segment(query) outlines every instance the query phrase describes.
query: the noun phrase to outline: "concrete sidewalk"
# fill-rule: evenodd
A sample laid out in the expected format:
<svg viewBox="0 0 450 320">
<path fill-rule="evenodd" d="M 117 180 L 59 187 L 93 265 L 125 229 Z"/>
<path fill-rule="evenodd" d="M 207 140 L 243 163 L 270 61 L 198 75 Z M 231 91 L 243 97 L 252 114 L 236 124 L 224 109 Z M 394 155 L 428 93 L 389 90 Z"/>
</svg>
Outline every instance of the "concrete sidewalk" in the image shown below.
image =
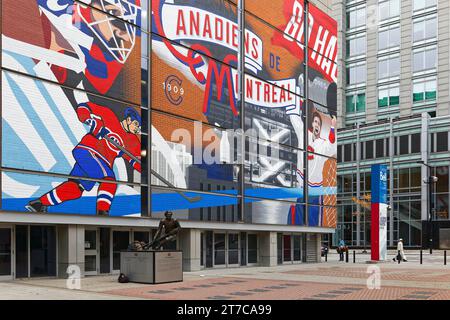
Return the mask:
<svg viewBox="0 0 450 320">
<path fill-rule="evenodd" d="M 216 299 L 225 300 L 248 299 L 252 300 L 293 299 L 415 299 L 450 299 L 450 267 L 431 263 L 424 265 L 413 263 L 398 264 L 391 261 L 378 264 L 380 272 L 380 288 L 372 290 L 367 285 L 369 274 L 367 268 L 374 266 L 366 264 L 362 256 L 361 261 L 355 264 L 335 261 L 325 263 L 311 264 L 282 265 L 273 267 L 252 267 L 221 269 L 212 269 L 184 273 L 184 282 L 152 285 L 128 283 L 124 284 L 117 283 L 117 275 L 94 276 L 81 279 L 81 290 L 68 290 L 64 279 L 26 279 L 0 283 L 0 299 L 123 299 L 176 299 L 199 300 Z"/>
</svg>

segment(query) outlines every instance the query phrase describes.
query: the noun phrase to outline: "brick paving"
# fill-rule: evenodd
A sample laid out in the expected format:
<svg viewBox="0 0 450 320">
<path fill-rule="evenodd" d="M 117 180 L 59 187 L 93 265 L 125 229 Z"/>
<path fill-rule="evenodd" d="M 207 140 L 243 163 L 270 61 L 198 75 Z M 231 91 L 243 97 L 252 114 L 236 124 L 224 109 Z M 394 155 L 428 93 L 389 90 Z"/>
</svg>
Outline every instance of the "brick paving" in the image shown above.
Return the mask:
<svg viewBox="0 0 450 320">
<path fill-rule="evenodd" d="M 82 292 L 86 292 L 86 297 L 109 297 L 114 299 L 213 300 L 359 300 L 450 300 L 450 266 L 421 266 L 410 264 L 379 264 L 381 272 L 380 289 L 369 289 L 366 284 L 368 273 L 366 264 L 320 263 L 322 264 L 309 264 L 287 265 L 272 267 L 254 267 L 234 269 L 215 269 L 184 273 L 184 282 L 152 285 L 130 283 L 126 284 L 117 284 L 117 276 L 109 276 L 87 277 L 82 280 Z M 52 290 L 64 293 L 66 297 L 79 292 L 65 289 L 65 279 L 28 279 L 8 282 L 8 286 L 0 287 L 0 298 L 9 296 L 6 289 L 24 292 L 23 287 L 34 294 L 40 290 L 47 290 L 49 297 Z"/>
<path fill-rule="evenodd" d="M 227 299 L 238 300 L 276 300 L 280 299 L 284 300 L 315 299 L 340 300 L 407 300 L 450 299 L 450 290 L 435 289 L 424 292 L 416 288 L 406 288 L 390 286 L 385 286 L 378 290 L 374 289 L 369 289 L 364 286 L 353 286 L 349 288 L 348 285 L 329 284 L 299 281 L 288 286 L 282 285 L 278 282 L 273 280 L 251 279 L 242 284 L 220 285 L 214 285 L 208 289 L 195 286 L 188 291 L 180 290 L 181 284 L 165 284 L 144 286 L 140 288 L 118 289 L 105 292 L 109 294 L 148 299 L 180 299 L 193 300 L 216 299 L 223 300 Z M 198 280 L 202 282 L 206 281 L 214 283 L 218 279 Z M 192 286 L 192 282 L 188 285 Z"/>
</svg>

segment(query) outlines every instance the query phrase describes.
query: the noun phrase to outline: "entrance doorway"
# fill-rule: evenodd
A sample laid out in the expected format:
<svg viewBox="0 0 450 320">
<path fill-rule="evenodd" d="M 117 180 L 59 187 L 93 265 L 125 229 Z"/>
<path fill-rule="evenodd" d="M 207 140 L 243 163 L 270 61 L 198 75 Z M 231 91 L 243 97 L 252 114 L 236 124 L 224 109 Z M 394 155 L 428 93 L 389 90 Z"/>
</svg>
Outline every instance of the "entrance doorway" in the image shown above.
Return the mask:
<svg viewBox="0 0 450 320">
<path fill-rule="evenodd" d="M 5 280 L 13 278 L 12 269 L 13 271 L 12 248 L 12 236 L 13 232 L 11 227 L 0 226 L 0 279 Z"/>
<path fill-rule="evenodd" d="M 128 246 L 131 241 L 130 237 L 130 233 L 129 231 L 125 231 L 113 230 L 112 235 L 112 242 L 113 254 L 112 259 L 113 257 L 113 264 L 112 262 L 113 267 L 112 272 L 115 273 L 119 273 L 120 271 L 120 252 L 126 250 L 127 250 Z"/>
<path fill-rule="evenodd" d="M 100 268 L 100 261 L 99 257 L 100 245 L 99 247 L 100 240 L 100 236 L 97 228 L 88 229 L 88 227 L 85 231 L 85 245 L 84 243 L 85 251 L 85 275 L 97 275 Z"/>
<path fill-rule="evenodd" d="M 56 276 L 57 254 L 56 227 L 52 226 L 38 226 L 16 225 L 16 235 L 15 239 L 16 245 L 15 263 L 16 267 L 16 278 L 29 277 L 39 277 Z"/>
</svg>

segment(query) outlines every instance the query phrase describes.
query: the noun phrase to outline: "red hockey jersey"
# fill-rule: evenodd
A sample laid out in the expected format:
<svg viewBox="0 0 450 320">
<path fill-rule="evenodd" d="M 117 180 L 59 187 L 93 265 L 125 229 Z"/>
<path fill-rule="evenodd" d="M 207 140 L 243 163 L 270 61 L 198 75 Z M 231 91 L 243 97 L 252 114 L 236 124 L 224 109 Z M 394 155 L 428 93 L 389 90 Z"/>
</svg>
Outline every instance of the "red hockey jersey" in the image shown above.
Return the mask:
<svg viewBox="0 0 450 320">
<path fill-rule="evenodd" d="M 137 171 L 141 172 L 141 165 L 113 144 L 102 136 L 105 135 L 112 140 L 135 156 L 136 158 L 140 159 L 141 148 L 141 144 L 137 135 L 126 131 L 112 110 L 106 107 L 95 104 L 91 102 L 80 104 L 76 110 L 79 120 L 84 123 L 91 125 L 91 132 L 85 135 L 76 147 L 89 150 L 101 158 L 112 168 L 116 157 L 122 157 L 130 163 Z"/>
</svg>

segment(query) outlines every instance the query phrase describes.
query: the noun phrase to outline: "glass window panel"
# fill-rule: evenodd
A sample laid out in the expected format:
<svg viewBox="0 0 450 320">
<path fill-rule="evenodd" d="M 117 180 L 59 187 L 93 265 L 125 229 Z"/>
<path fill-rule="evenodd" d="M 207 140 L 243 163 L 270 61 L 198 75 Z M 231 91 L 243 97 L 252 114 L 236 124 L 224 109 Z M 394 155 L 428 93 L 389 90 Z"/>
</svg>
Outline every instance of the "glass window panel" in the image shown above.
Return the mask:
<svg viewBox="0 0 450 320">
<path fill-rule="evenodd" d="M 405 169 L 400 169 L 399 172 L 399 187 L 400 189 L 404 189 L 409 188 L 409 169 L 407 168 Z"/>
<path fill-rule="evenodd" d="M 348 95 L 350 96 L 346 96 L 346 112 L 349 113 L 353 113 L 355 109 L 355 96 L 353 95 Z"/>
<path fill-rule="evenodd" d="M 424 52 L 422 51 L 420 52 L 414 52 L 413 55 L 413 71 L 415 72 L 423 70 L 423 60 Z"/>
<path fill-rule="evenodd" d="M 384 139 L 377 139 L 376 142 L 376 156 L 377 158 L 382 157 L 384 157 Z"/>
<path fill-rule="evenodd" d="M 214 264 L 217 265 L 224 265 L 225 263 L 225 250 L 221 250 L 217 251 L 217 249 L 214 253 Z"/>
<path fill-rule="evenodd" d="M 385 89 L 379 89 L 378 106 L 379 107 L 386 107 L 388 104 L 388 95 L 389 91 Z"/>
<path fill-rule="evenodd" d="M 419 188 L 420 190 L 421 184 L 421 168 L 419 167 L 413 167 L 415 168 L 410 168 L 411 187 L 414 188 Z"/>
<path fill-rule="evenodd" d="M 413 25 L 413 40 L 415 41 L 419 41 L 424 39 L 425 35 L 425 23 L 424 21 L 420 21 L 418 22 L 414 22 Z"/>
<path fill-rule="evenodd" d="M 435 48 L 431 50 L 429 50 L 425 51 L 425 69 L 431 69 L 436 68 L 436 57 L 437 57 Z"/>
<path fill-rule="evenodd" d="M 389 76 L 395 76 L 399 75 L 400 71 L 400 61 L 398 57 L 397 58 L 393 58 L 390 60 L 389 67 Z"/>
<path fill-rule="evenodd" d="M 436 139 L 437 141 L 437 152 L 449 151 L 448 150 L 448 132 L 438 132 L 437 135 Z"/>
<path fill-rule="evenodd" d="M 0 276 L 7 275 L 11 275 L 11 259 L 12 255 L 11 248 L 12 241 L 11 240 L 11 229 L 7 228 L 0 228 Z"/>
<path fill-rule="evenodd" d="M 139 241 L 147 243 L 149 242 L 149 232 L 134 231 L 134 239 L 135 241 Z"/>
<path fill-rule="evenodd" d="M 389 18 L 389 1 L 382 1 L 384 2 L 379 2 L 379 20 L 381 21 Z"/>
<path fill-rule="evenodd" d="M 437 183 L 436 184 L 436 192 L 437 192 L 444 193 L 442 192 L 448 193 L 449 191 L 449 167 L 447 166 L 441 166 L 436 168 L 436 175 L 438 179 Z"/>
<path fill-rule="evenodd" d="M 238 244 L 239 242 L 238 237 L 239 239 L 238 234 L 229 234 L 228 237 L 228 249 L 231 250 L 237 250 L 238 248 Z"/>
<path fill-rule="evenodd" d="M 366 159 L 372 159 L 373 157 L 373 140 L 369 140 L 371 141 L 366 141 Z"/>
<path fill-rule="evenodd" d="M 351 144 L 348 144 L 344 145 L 344 160 L 345 162 L 350 161 L 352 161 L 351 150 Z"/>
<path fill-rule="evenodd" d="M 237 250 L 230 250 L 232 251 L 228 251 L 228 264 L 238 264 L 239 262 L 239 251 Z"/>
<path fill-rule="evenodd" d="M 366 38 L 365 36 L 357 39 L 356 46 L 356 50 L 357 54 L 361 54 L 365 53 L 366 45 Z"/>
<path fill-rule="evenodd" d="M 422 83 L 415 83 L 413 86 L 413 102 L 423 101 L 424 99 L 424 84 Z"/>
<path fill-rule="evenodd" d="M 432 19 L 425 20 L 425 39 L 428 39 L 435 38 L 437 33 L 437 29 L 436 18 Z"/>
<path fill-rule="evenodd" d="M 399 0 L 391 0 L 390 3 L 390 16 L 393 17 L 399 16 L 400 10 L 400 4 Z"/>
<path fill-rule="evenodd" d="M 361 26 L 365 25 L 365 18 L 366 13 L 365 8 L 361 8 L 361 9 L 356 10 L 357 14 L 356 20 L 357 18 L 356 24 L 357 26 Z"/>
<path fill-rule="evenodd" d="M 127 249 L 129 244 L 129 232 L 127 231 L 113 231 L 113 270 L 119 270 L 120 268 L 120 252 Z"/>
<path fill-rule="evenodd" d="M 365 111 L 365 94 L 363 93 L 364 94 L 359 94 L 357 95 L 356 112 L 360 112 Z"/>
<path fill-rule="evenodd" d="M 216 233 L 215 235 L 214 233 L 214 237 L 215 245 L 214 243 L 215 250 L 225 250 L 225 234 L 223 233 Z"/>
<path fill-rule="evenodd" d="M 400 43 L 400 29 L 398 26 L 397 28 L 391 29 L 389 35 L 389 40 L 390 46 L 398 46 Z"/>
<path fill-rule="evenodd" d="M 399 89 L 398 87 L 394 87 L 389 90 L 389 104 L 390 106 L 399 105 Z"/>
<path fill-rule="evenodd" d="M 414 0 L 413 5 L 413 9 L 414 11 L 421 10 L 425 8 L 425 0 Z"/>
<path fill-rule="evenodd" d="M 379 36 L 378 41 L 379 39 L 379 50 L 381 50 L 385 49 L 389 47 L 389 30 L 387 30 L 379 32 Z"/>
<path fill-rule="evenodd" d="M 378 78 L 381 79 L 386 78 L 388 75 L 388 60 L 380 60 L 378 64 Z"/>
<path fill-rule="evenodd" d="M 420 133 L 416 133 L 411 135 L 411 153 L 419 153 L 420 151 L 420 146 L 421 138 Z"/>
<path fill-rule="evenodd" d="M 408 140 L 408 135 L 404 135 L 406 136 L 400 136 L 400 155 L 408 154 L 409 152 L 409 142 L 408 144 L 409 138 Z"/>
<path fill-rule="evenodd" d="M 85 230 L 85 249 L 90 250 L 95 250 L 97 241 L 96 242 L 97 231 L 95 230 Z"/>
<path fill-rule="evenodd" d="M 364 83 L 366 80 L 366 70 L 365 65 L 361 65 L 357 67 L 356 82 L 357 83 Z"/>
<path fill-rule="evenodd" d="M 346 15 L 346 23 L 347 29 L 351 29 L 352 27 L 352 12 L 347 12 Z"/>
<path fill-rule="evenodd" d="M 437 81 L 433 80 L 425 83 L 425 99 L 428 100 L 432 100 L 436 99 L 436 82 Z"/>
</svg>

